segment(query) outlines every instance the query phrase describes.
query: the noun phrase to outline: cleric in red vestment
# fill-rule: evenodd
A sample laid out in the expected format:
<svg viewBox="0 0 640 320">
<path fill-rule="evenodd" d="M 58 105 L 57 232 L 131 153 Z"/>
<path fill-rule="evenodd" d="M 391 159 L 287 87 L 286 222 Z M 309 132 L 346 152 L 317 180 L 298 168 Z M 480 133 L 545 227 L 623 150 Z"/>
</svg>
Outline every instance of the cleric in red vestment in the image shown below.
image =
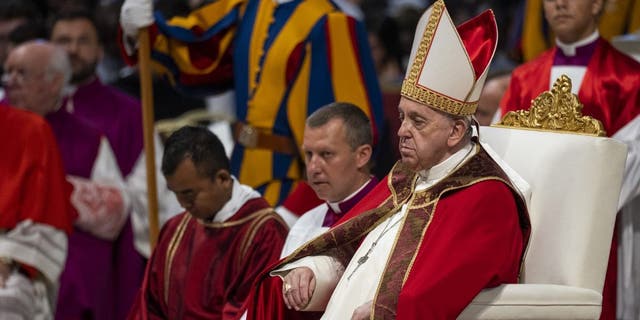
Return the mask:
<svg viewBox="0 0 640 320">
<path fill-rule="evenodd" d="M 33 113 L 0 104 L 0 148 L 2 152 L 0 159 L 0 319 L 47 319 L 53 317 L 52 311 L 55 307 L 56 290 L 67 254 L 68 234 L 71 232 L 76 215 L 69 201 L 72 186 L 66 182 L 62 161 L 54 135 L 50 127 L 42 117 Z M 33 65 L 21 69 L 5 68 L 4 80 L 20 78 L 26 85 L 33 85 L 34 69 L 38 67 Z"/>
<path fill-rule="evenodd" d="M 228 319 L 238 317 L 243 311 L 242 307 L 253 283 L 261 270 L 278 259 L 287 234 L 287 226 L 256 190 L 240 183 L 230 174 L 229 163 L 222 145 L 216 136 L 205 128 L 197 127 L 183 127 L 170 136 L 165 145 L 162 168 L 169 189 L 173 191 L 185 212 L 169 220 L 162 229 L 157 245 L 147 267 L 142 289 L 128 318 L 133 319 Z"/>
<path fill-rule="evenodd" d="M 456 28 L 447 12 L 443 1 L 436 1 L 420 19 L 408 69 L 401 91 L 402 97 L 398 106 L 401 124 L 398 133 L 401 159 L 389 173 L 388 178 L 351 210 L 340 224 L 296 250 L 273 268 L 270 274 L 284 278 L 280 298 L 293 310 L 324 311 L 323 319 L 454 319 L 482 289 L 517 282 L 530 228 L 525 202 L 503 169 L 474 137 L 474 117 L 479 97 L 497 42 L 497 30 L 493 13 L 488 11 Z M 275 303 L 257 295 L 254 301 L 255 310 L 249 310 L 248 319 L 269 319 L 284 318 L 269 307 Z"/>
</svg>

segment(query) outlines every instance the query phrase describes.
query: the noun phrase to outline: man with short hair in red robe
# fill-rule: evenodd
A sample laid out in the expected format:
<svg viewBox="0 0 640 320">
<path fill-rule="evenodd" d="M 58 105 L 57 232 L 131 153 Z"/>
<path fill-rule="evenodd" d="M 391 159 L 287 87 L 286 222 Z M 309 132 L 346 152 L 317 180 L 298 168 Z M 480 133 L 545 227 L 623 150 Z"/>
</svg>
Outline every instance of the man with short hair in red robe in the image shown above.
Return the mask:
<svg viewBox="0 0 640 320">
<path fill-rule="evenodd" d="M 0 148 L 3 153 L 0 159 L 0 318 L 8 318 L 33 319 L 37 317 L 49 318 L 53 316 L 58 279 L 64 265 L 67 252 L 67 235 L 71 232 L 75 216 L 69 202 L 71 186 L 66 182 L 62 162 L 52 130 L 43 118 L 30 112 L 0 104 Z M 5 71 L 4 77 L 18 77 L 27 82 L 32 75 L 28 70 L 21 70 L 20 74 L 10 69 Z"/>
<path fill-rule="evenodd" d="M 242 307 L 256 278 L 265 267 L 278 260 L 287 232 L 287 226 L 258 192 L 247 186 L 239 183 L 230 173 L 229 162 L 222 144 L 214 134 L 202 127 L 183 127 L 171 135 L 166 142 L 162 164 L 162 171 L 166 178 L 169 189 L 173 191 L 185 212 L 170 219 L 162 229 L 157 245 L 147 267 L 142 289 L 130 315 L 129 319 L 231 319 L 242 315 Z"/>
<path fill-rule="evenodd" d="M 309 311 L 324 311 L 323 319 L 455 319 L 482 289 L 517 282 L 522 258 L 528 239 L 530 225 L 524 202 L 506 174 L 474 137 L 472 127 L 480 93 L 497 43 L 497 30 L 493 13 L 488 11 L 455 29 L 448 14 L 442 0 L 435 2 L 419 20 L 408 72 L 402 86 L 399 110 L 401 123 L 398 133 L 401 159 L 390 172 L 386 184 L 379 185 L 353 209 L 347 215 L 340 224 L 303 246 L 272 269 L 271 275 L 283 277 L 281 297 L 290 309 Z M 255 300 L 256 312 L 248 314 L 248 319 L 278 318 L 269 311 L 269 301 Z"/>
<path fill-rule="evenodd" d="M 565 74 L 571 79 L 573 92 L 584 106 L 582 112 L 601 121 L 608 135 L 627 144 L 629 151 L 619 206 L 622 210 L 614 235 L 604 287 L 601 319 L 616 319 L 616 302 L 618 298 L 618 318 L 637 319 L 640 315 L 640 288 L 638 279 L 640 266 L 637 259 L 632 259 L 640 244 L 637 240 L 640 229 L 640 221 L 637 214 L 640 209 L 639 189 L 640 183 L 640 112 L 640 64 L 611 46 L 598 32 L 598 22 L 605 5 L 603 0 L 576 1 L 556 0 L 544 0 L 543 5 L 546 19 L 556 37 L 556 46 L 514 70 L 509 87 L 501 102 L 502 113 L 530 107 L 531 101 L 544 91 L 550 90 L 552 84 L 560 75 Z M 621 264 L 618 269 L 618 235 L 621 231 Z M 618 296 L 616 300 L 616 276 L 620 280 L 618 286 Z"/>
</svg>

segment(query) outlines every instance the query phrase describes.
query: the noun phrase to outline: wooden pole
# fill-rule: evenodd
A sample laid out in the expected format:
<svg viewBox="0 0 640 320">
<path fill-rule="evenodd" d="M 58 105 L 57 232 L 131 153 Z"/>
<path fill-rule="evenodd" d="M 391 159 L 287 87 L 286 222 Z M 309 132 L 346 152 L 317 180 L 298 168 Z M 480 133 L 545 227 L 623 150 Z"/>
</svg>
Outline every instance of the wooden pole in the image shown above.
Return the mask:
<svg viewBox="0 0 640 320">
<path fill-rule="evenodd" d="M 158 211 L 157 188 L 154 142 L 154 122 L 153 93 L 150 60 L 150 42 L 148 28 L 143 28 L 139 30 L 138 41 L 139 46 L 138 51 L 138 60 L 143 120 L 144 142 L 146 164 L 148 201 L 149 231 L 151 251 L 153 251 L 157 240 L 159 227 Z"/>
</svg>

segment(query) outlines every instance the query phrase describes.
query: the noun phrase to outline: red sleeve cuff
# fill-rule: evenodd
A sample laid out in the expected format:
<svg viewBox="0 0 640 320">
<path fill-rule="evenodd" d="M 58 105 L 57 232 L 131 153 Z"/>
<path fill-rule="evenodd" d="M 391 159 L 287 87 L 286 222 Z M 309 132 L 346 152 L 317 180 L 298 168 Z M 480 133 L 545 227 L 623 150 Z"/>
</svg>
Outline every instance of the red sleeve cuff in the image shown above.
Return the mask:
<svg viewBox="0 0 640 320">
<path fill-rule="evenodd" d="M 38 276 L 39 272 L 37 269 L 26 264 L 21 263 L 17 263 L 17 265 L 20 271 L 22 272 L 31 279 L 35 279 Z"/>
</svg>

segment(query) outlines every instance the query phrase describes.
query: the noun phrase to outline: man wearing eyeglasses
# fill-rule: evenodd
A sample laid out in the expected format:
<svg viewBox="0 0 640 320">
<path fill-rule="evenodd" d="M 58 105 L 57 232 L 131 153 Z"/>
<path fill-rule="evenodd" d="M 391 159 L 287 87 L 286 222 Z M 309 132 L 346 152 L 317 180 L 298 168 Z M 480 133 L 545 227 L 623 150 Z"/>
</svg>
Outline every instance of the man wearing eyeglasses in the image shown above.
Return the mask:
<svg viewBox="0 0 640 320">
<path fill-rule="evenodd" d="M 5 64 L 5 72 L 2 79 L 6 89 L 8 103 L 15 107 L 29 111 L 45 118 L 53 130 L 58 146 L 61 151 L 65 174 L 74 187 L 71 197 L 73 208 L 78 214 L 74 232 L 69 236 L 67 261 L 62 260 L 64 268 L 60 280 L 59 304 L 56 310 L 59 317 L 67 319 L 84 314 L 94 314 L 98 320 L 102 316 L 110 318 L 111 307 L 108 292 L 111 281 L 108 271 L 113 261 L 113 241 L 118 235 L 128 217 L 126 208 L 130 200 L 125 193 L 124 182 L 109 143 L 102 133 L 84 121 L 61 108 L 63 93 L 71 74 L 70 62 L 64 50 L 46 41 L 33 41 L 22 44 L 11 51 Z M 96 278 L 96 273 L 105 275 Z"/>
<path fill-rule="evenodd" d="M 69 203 L 70 185 L 65 181 L 62 160 L 51 128 L 43 118 L 29 111 L 17 110 L 0 101 L 0 148 L 4 154 L 0 158 L 0 319 L 50 319 L 54 308 L 59 276 L 63 268 L 67 251 L 68 236 L 72 229 L 75 214 Z M 54 70 L 45 67 L 49 59 L 23 60 L 19 55 L 30 47 L 25 47 L 9 57 L 5 65 L 6 72 L 1 79 L 7 87 L 11 100 L 15 100 L 22 107 L 33 106 L 36 113 L 50 111 L 55 103 L 46 100 L 47 95 L 60 89 L 63 77 Z M 29 52 L 35 56 L 42 57 L 43 50 Z M 40 49 L 45 49 L 39 44 L 32 44 Z"/>
</svg>

